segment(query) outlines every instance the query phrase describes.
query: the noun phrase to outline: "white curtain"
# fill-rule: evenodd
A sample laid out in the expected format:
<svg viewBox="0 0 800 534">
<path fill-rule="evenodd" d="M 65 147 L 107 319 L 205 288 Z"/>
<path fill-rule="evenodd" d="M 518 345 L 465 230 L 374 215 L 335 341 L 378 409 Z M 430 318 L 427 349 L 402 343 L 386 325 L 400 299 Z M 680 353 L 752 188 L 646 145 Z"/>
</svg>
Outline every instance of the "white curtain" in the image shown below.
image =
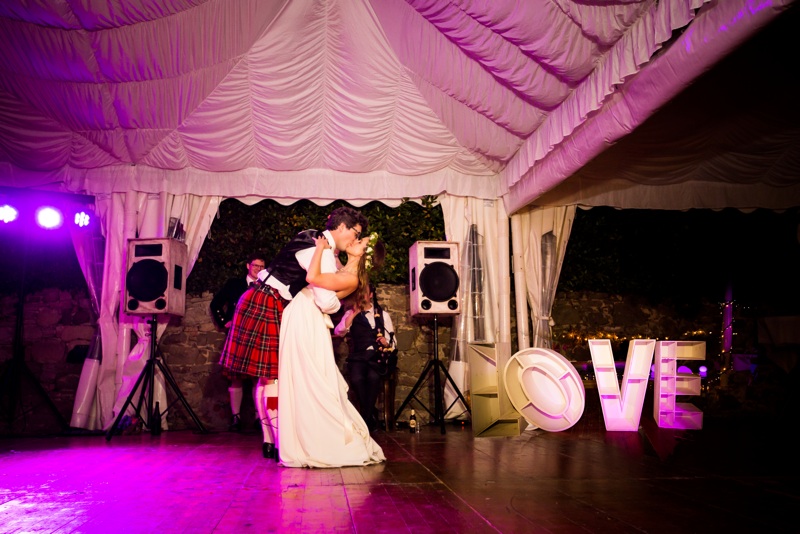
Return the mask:
<svg viewBox="0 0 800 534">
<path fill-rule="evenodd" d="M 74 248 L 83 274 L 86 281 L 94 317 L 99 317 L 101 300 L 105 250 L 105 239 L 102 235 L 100 222 L 95 217 L 90 226 L 90 231 L 77 231 L 72 227 L 71 235 Z M 93 417 L 94 400 L 102 353 L 101 333 L 99 328 L 93 336 L 88 352 L 83 364 L 81 375 L 76 392 L 70 426 L 76 428 L 89 428 L 89 419 Z"/>
<path fill-rule="evenodd" d="M 166 236 L 168 222 L 171 217 L 179 218 L 186 232 L 185 242 L 188 248 L 188 274 L 194 264 L 217 211 L 221 198 L 216 196 L 176 195 L 167 193 L 149 194 L 132 192 L 97 196 L 96 211 L 101 220 L 106 239 L 103 286 L 98 325 L 102 341 L 103 355 L 97 375 L 94 399 L 91 395 L 84 396 L 93 403 L 85 422 L 85 429 L 110 428 L 149 357 L 149 326 L 146 319 L 118 313 L 127 265 L 127 240 L 134 238 L 158 238 Z M 158 315 L 157 338 L 164 332 L 169 317 Z M 159 400 L 160 406 L 167 407 L 163 389 L 157 386 L 155 400 Z M 137 333 L 137 344 L 131 349 L 132 331 Z"/>
<path fill-rule="evenodd" d="M 551 330 L 554 324 L 551 315 L 553 302 L 558 284 L 558 280 L 575 214 L 575 206 L 537 208 L 512 216 L 512 226 L 515 263 L 514 270 L 517 295 L 517 321 L 520 350 L 531 347 L 551 348 L 552 344 Z M 527 297 L 527 303 L 533 315 L 533 328 L 532 343 L 527 337 L 528 314 L 523 295 Z"/>
<path fill-rule="evenodd" d="M 458 242 L 462 259 L 471 233 L 483 247 L 480 272 L 483 295 L 482 317 L 476 315 L 474 307 L 469 304 L 462 306 L 462 313 L 454 318 L 453 331 L 455 335 L 454 350 L 448 371 L 463 395 L 469 390 L 469 371 L 466 360 L 467 344 L 475 342 L 494 343 L 502 336 L 500 330 L 502 307 L 508 304 L 508 298 L 503 297 L 502 273 L 508 271 L 508 248 L 503 246 L 503 239 L 507 239 L 507 217 L 503 203 L 498 200 L 488 200 L 469 197 L 458 197 L 444 194 L 439 198 L 443 211 L 447 241 Z M 458 417 L 466 411 L 461 402 L 454 404 L 457 396 L 448 382 L 444 392 L 445 408 L 453 404 L 453 408 L 447 412 L 446 418 Z M 472 275 L 477 271 L 464 272 L 466 267 L 462 261 L 460 279 L 462 295 L 469 295 L 473 285 Z M 477 333 L 481 339 L 475 339 Z"/>
</svg>

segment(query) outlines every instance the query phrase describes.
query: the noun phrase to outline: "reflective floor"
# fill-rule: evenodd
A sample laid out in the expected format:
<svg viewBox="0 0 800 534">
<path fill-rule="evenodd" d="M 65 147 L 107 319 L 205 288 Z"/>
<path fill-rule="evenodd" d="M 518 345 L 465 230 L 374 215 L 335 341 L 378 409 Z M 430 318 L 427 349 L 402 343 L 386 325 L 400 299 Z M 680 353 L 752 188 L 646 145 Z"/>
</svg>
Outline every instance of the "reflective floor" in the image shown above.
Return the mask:
<svg viewBox="0 0 800 534">
<path fill-rule="evenodd" d="M 202 435 L 184 431 L 114 437 L 110 442 L 101 436 L 0 439 L 0 532 L 144 532 L 508 532 L 543 533 L 602 532 L 800 532 L 797 438 L 789 423 L 780 425 L 757 418 L 706 419 L 703 431 L 659 430 L 645 413 L 639 432 L 605 432 L 598 407 L 589 394 L 586 413 L 574 427 L 554 434 L 533 429 L 515 437 L 474 438 L 469 426 L 447 424 L 444 435 L 438 427 L 425 426 L 419 435 L 402 431 L 374 433 L 389 461 L 372 467 L 319 470 L 282 468 L 262 458 L 258 434 L 219 433 Z"/>
</svg>

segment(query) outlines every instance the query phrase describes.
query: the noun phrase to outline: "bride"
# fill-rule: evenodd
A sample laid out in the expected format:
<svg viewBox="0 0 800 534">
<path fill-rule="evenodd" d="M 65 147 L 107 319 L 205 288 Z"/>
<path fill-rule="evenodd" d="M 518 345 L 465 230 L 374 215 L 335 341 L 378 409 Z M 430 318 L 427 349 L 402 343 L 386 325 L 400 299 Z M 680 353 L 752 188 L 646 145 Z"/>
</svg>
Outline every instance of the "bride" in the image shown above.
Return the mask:
<svg viewBox="0 0 800 534">
<path fill-rule="evenodd" d="M 314 302 L 310 287 L 306 287 L 292 299 L 283 312 L 280 335 L 278 420 L 279 450 L 281 464 L 288 467 L 333 467 L 366 465 L 385 461 L 385 457 L 379 445 L 371 438 L 366 424 L 347 396 L 348 387 L 338 368 L 334 357 L 328 316 L 322 313 Z M 322 253 L 329 246 L 326 237 L 317 239 L 316 248 L 307 272 L 307 280 L 310 284 L 336 292 L 340 300 L 352 293 L 368 291 L 368 270 L 374 262 L 383 260 L 376 252 L 382 252 L 382 244 L 377 242 L 377 234 L 373 233 L 368 237 L 355 241 L 345 250 L 349 261 L 335 273 L 320 273 Z"/>
</svg>

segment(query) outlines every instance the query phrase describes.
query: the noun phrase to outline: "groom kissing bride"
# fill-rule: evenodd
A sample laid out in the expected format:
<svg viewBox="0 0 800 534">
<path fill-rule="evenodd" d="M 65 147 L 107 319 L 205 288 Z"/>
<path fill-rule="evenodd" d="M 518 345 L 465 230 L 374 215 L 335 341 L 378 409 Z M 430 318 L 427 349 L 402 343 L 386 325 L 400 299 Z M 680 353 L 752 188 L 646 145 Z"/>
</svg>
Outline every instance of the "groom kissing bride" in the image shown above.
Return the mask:
<svg viewBox="0 0 800 534">
<path fill-rule="evenodd" d="M 368 221 L 358 210 L 341 206 L 330 213 L 324 231 L 308 230 L 301 232 L 280 251 L 267 268 L 259 273 L 260 284 L 247 290 L 238 302 L 219 363 L 231 371 L 258 377 L 255 398 L 264 436 L 263 453 L 289 467 L 336 467 L 348 465 L 364 465 L 385 460 L 382 450 L 370 437 L 366 424 L 347 399 L 347 386 L 336 365 L 326 314 L 339 311 L 339 299 L 355 291 L 366 291 L 368 261 L 366 253 L 369 237 L 360 237 L 367 231 Z M 347 252 L 348 263 L 339 270 L 337 263 L 337 251 Z"/>
</svg>

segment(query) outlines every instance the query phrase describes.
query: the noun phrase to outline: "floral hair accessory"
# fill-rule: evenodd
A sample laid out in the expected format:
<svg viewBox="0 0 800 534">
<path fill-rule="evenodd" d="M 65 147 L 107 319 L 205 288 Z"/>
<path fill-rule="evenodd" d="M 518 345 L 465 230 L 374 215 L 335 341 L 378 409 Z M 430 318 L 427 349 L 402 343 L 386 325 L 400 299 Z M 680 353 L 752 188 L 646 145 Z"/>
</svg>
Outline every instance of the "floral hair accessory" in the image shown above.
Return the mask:
<svg viewBox="0 0 800 534">
<path fill-rule="evenodd" d="M 370 271 L 373 266 L 373 259 L 374 249 L 377 243 L 379 236 L 377 232 L 372 232 L 369 237 L 369 240 L 366 247 L 365 252 L 366 258 L 365 267 L 367 271 Z"/>
</svg>

